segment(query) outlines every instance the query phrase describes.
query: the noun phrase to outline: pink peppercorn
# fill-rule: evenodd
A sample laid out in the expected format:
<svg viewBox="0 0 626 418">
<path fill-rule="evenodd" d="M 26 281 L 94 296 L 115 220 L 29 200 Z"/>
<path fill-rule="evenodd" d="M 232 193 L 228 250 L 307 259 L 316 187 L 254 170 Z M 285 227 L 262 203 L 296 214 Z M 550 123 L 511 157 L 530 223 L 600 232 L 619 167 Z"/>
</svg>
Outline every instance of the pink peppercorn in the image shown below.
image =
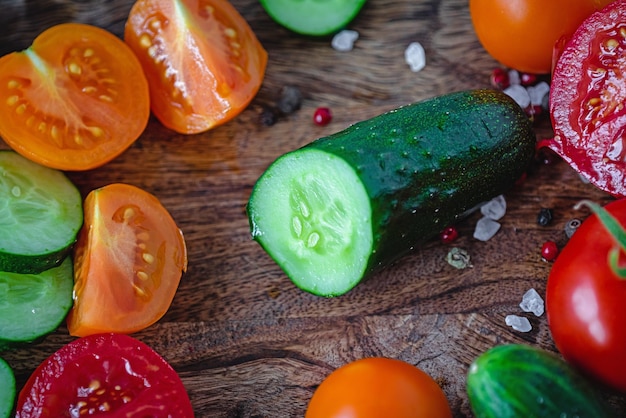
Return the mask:
<svg viewBox="0 0 626 418">
<path fill-rule="evenodd" d="M 553 241 L 547 241 L 542 245 L 541 252 L 542 258 L 547 261 L 554 261 L 557 257 L 559 250 L 557 244 Z"/>
<path fill-rule="evenodd" d="M 320 126 L 324 126 L 329 124 L 332 119 L 332 115 L 330 109 L 326 107 L 320 107 L 315 110 L 313 117 L 313 120 L 316 125 Z"/>
</svg>

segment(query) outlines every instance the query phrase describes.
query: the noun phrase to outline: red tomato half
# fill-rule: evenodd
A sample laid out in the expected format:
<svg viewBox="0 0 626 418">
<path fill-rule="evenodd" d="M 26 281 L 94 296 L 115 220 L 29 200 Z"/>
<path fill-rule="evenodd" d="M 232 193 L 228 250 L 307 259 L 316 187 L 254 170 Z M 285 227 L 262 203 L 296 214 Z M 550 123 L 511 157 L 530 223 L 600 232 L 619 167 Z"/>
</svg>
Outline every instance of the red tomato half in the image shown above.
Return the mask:
<svg viewBox="0 0 626 418">
<path fill-rule="evenodd" d="M 563 51 L 555 66 L 551 87 L 550 107 L 555 137 L 543 142 L 539 146 L 548 146 L 566 161 L 579 173 L 600 189 L 618 197 L 626 196 L 626 57 L 626 0 L 617 0 L 601 11 L 592 15 L 581 25 Z"/>
<path fill-rule="evenodd" d="M 546 307 L 549 327 L 555 343 L 565 359 L 580 369 L 609 385 L 626 392 L 626 295 L 626 278 L 618 276 L 609 264 L 608 258 L 611 251 L 619 247 L 615 239 L 600 221 L 597 215 L 590 215 L 576 231 L 553 264 L 547 284 L 546 297 Z M 626 198 L 607 204 L 605 209 L 615 217 L 622 226 L 626 226 Z M 619 265 L 623 265 L 626 258 L 622 247 Z"/>
<path fill-rule="evenodd" d="M 131 9 L 125 29 L 125 41 L 134 51 L 142 64 L 150 86 L 151 107 L 154 114 L 165 126 L 178 132 L 191 134 L 205 131 L 229 121 L 243 111 L 254 97 L 262 84 L 267 62 L 267 54 L 246 21 L 227 0 L 138 0 Z"/>
<path fill-rule="evenodd" d="M 538 74 L 549 73 L 552 67 L 552 58 L 553 48 L 559 39 L 571 36 L 577 28 L 590 14 L 607 4 L 612 0 L 470 0 L 469 5 L 472 21 L 477 37 L 487 52 L 504 65 L 520 71 Z"/>
<path fill-rule="evenodd" d="M 125 151 L 144 131 L 150 115 L 148 83 L 139 62 L 132 51 L 122 40 L 102 28 L 76 23 L 67 23 L 54 26 L 41 33 L 27 50 L 8 54 L 0 58 L 0 136 L 17 152 L 40 164 L 62 170 L 87 170 L 103 165 Z"/>
<path fill-rule="evenodd" d="M 137 187 L 126 184 L 111 184 L 90 192 L 84 203 L 84 223 L 75 246 L 74 265 L 74 304 L 67 318 L 67 325 L 71 335 L 82 336 L 103 332 L 132 333 L 147 327 L 162 317 L 170 306 L 177 290 L 181 277 L 187 266 L 187 253 L 183 235 L 170 214 L 155 196 Z"/>
<path fill-rule="evenodd" d="M 29 378 L 18 397 L 16 418 L 89 417 L 114 417 L 193 418 L 194 414 L 186 389 L 174 369 L 157 353 L 145 344 L 129 336 L 118 334 L 101 334 L 77 339 L 61 348 L 42 363 Z"/>
<path fill-rule="evenodd" d="M 438 384 L 427 374 L 414 366 L 400 360 L 385 358 L 365 358 L 340 367 L 330 374 L 317 389 L 309 403 L 305 418 L 378 418 L 383 417 L 406 418 L 451 418 L 452 414 L 446 396 Z"/>
</svg>

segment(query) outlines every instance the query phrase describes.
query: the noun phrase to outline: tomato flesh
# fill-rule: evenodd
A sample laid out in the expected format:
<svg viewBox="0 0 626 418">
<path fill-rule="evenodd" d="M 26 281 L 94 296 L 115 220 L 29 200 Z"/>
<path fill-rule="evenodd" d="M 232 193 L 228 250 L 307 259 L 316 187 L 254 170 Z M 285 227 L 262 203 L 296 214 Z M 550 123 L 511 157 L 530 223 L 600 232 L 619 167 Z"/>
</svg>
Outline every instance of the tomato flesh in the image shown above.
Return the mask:
<svg viewBox="0 0 626 418">
<path fill-rule="evenodd" d="M 304 418 L 331 418 L 335 417 L 368 418 L 388 417 L 401 418 L 416 418 L 420 417 L 439 418 L 451 418 L 452 414 L 446 396 L 438 384 L 425 372 L 403 361 L 394 359 L 373 357 L 354 361 L 335 370 L 317 388 L 310 401 Z"/>
<path fill-rule="evenodd" d="M 626 145 L 623 140 L 626 133 L 626 75 L 623 70 L 626 66 L 626 1 L 618 0 L 588 18 L 575 33 L 564 49 L 556 64 L 551 87 L 550 108 L 555 135 L 553 139 L 542 142 L 540 146 L 548 146 L 564 159 L 573 168 L 597 187 L 617 197 L 626 196 Z"/>
<path fill-rule="evenodd" d="M 84 208 L 85 224 L 80 233 L 75 247 L 74 262 L 75 268 L 74 303 L 67 319 L 68 329 L 71 335 L 82 336 L 104 332 L 133 333 L 151 325 L 163 316 L 171 304 L 182 275 L 187 266 L 187 256 L 184 238 L 171 216 L 154 195 L 136 187 L 126 184 L 111 184 L 91 192 L 85 199 Z"/>
<path fill-rule="evenodd" d="M 192 406 L 182 381 L 173 368 L 157 353 L 147 345 L 129 336 L 118 334 L 99 334 L 75 340 L 61 348 L 38 366 L 19 393 L 15 418 L 99 416 L 167 418 L 171 417 L 190 418 L 194 416 Z"/>
<path fill-rule="evenodd" d="M 181 133 L 190 134 L 202 132 L 229 121 L 243 111 L 257 93 L 263 81 L 267 59 L 267 54 L 246 21 L 227 0 L 138 0 L 131 9 L 125 29 L 125 41 L 137 55 L 147 76 L 150 87 L 152 113 L 167 127 Z"/>
<path fill-rule="evenodd" d="M 7 144 L 26 157 L 43 165 L 62 170 L 87 170 L 103 165 L 125 151 L 140 135 L 147 125 L 150 113 L 148 84 L 137 58 L 123 41 L 101 28 L 77 23 L 68 23 L 51 27 L 35 39 L 31 47 L 23 51 L 11 53 L 0 58 L 0 104 L 3 116 L 0 120 L 0 134 Z"/>
<path fill-rule="evenodd" d="M 616 245 L 615 240 L 601 223 L 596 215 L 591 215 L 581 225 L 570 239 L 553 265 L 548 279 L 546 291 L 546 310 L 551 334 L 558 349 L 565 359 L 589 375 L 619 390 L 626 392 L 626 363 L 623 358 L 626 353 L 626 311 L 623 304 L 626 299 L 626 279 L 618 277 L 611 269 L 608 260 L 608 254 Z M 622 199 L 606 204 L 605 209 L 615 217 L 622 225 L 626 227 L 626 200 Z M 623 253 L 620 258 L 623 263 Z"/>
</svg>

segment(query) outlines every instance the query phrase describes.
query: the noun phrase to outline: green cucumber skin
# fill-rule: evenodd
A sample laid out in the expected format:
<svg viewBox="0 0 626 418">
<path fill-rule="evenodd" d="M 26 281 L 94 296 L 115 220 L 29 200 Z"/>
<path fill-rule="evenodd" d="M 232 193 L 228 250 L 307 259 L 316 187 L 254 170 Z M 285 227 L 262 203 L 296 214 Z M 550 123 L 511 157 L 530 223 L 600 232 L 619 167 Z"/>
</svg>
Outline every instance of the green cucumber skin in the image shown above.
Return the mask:
<svg viewBox="0 0 626 418">
<path fill-rule="evenodd" d="M 472 410 L 476 418 L 517 418 L 550 417 L 604 418 L 616 417 L 614 413 L 588 380 L 562 359 L 555 354 L 539 348 L 523 344 L 508 344 L 494 347 L 479 356 L 470 367 L 467 378 L 467 392 Z"/>
<path fill-rule="evenodd" d="M 388 265 L 417 246 L 432 238 L 446 227 L 458 221 L 463 213 L 481 203 L 510 190 L 527 168 L 535 153 L 536 138 L 531 122 L 523 110 L 506 94 L 496 90 L 483 89 L 457 92 L 408 105 L 355 124 L 340 132 L 317 140 L 305 146 L 316 148 L 337 155 L 352 165 L 362 181 L 371 199 L 374 242 L 373 249 L 364 277 L 377 270 Z"/>
<path fill-rule="evenodd" d="M 9 418 L 13 411 L 16 394 L 16 383 L 15 376 L 11 368 L 4 359 L 0 358 L 0 418 Z"/>
</svg>

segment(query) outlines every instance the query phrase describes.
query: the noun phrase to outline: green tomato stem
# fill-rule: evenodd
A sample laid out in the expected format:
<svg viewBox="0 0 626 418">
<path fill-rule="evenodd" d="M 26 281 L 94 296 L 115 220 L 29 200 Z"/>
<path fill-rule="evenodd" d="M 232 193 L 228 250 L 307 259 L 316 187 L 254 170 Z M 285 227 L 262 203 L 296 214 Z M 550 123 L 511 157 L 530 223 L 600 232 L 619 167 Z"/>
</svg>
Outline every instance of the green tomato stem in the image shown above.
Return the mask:
<svg viewBox="0 0 626 418">
<path fill-rule="evenodd" d="M 626 251 L 626 231 L 617 219 L 611 215 L 608 211 L 601 206 L 589 200 L 582 200 L 575 205 L 574 209 L 579 210 L 582 206 L 586 206 L 597 216 L 601 223 L 613 238 L 617 244 L 608 252 L 608 262 L 612 271 L 621 279 L 626 279 L 626 267 L 619 267 L 619 256 L 621 251 Z"/>
</svg>

